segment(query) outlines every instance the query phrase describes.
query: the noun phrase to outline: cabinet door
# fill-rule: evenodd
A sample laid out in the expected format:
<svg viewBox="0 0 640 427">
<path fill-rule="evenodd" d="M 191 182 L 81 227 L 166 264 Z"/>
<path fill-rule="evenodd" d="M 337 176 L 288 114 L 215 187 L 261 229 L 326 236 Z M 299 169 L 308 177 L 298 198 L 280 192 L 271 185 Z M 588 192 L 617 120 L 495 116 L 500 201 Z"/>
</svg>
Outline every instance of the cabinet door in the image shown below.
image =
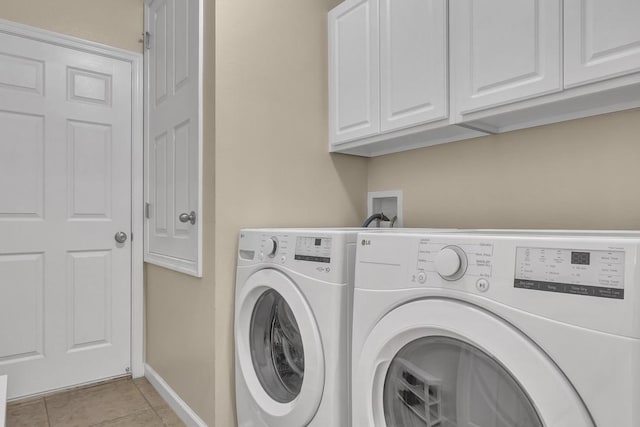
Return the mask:
<svg viewBox="0 0 640 427">
<path fill-rule="evenodd" d="M 452 91 L 455 95 L 457 113 L 466 113 L 513 102 L 561 90 L 561 0 L 455 0 L 450 3 L 451 23 Z"/>
<path fill-rule="evenodd" d="M 201 183 L 202 171 L 201 165 L 202 137 L 201 111 L 202 75 L 201 21 L 202 5 L 201 0 L 147 0 L 145 12 L 146 28 L 150 35 L 149 45 L 145 52 L 146 93 L 145 98 L 146 124 L 145 185 L 147 208 L 145 226 L 145 261 L 188 274 L 200 277 L 202 273 Z"/>
<path fill-rule="evenodd" d="M 330 141 L 332 145 L 379 133 L 379 43 L 378 20 L 378 0 L 348 0 L 331 10 L 328 16 L 329 50 L 329 115 Z"/>
<path fill-rule="evenodd" d="M 400 1 L 380 0 L 380 62 L 381 106 L 381 131 L 387 131 L 446 118 L 448 117 L 447 98 L 448 94 L 447 85 L 447 13 L 446 0 L 404 0 Z"/>
<path fill-rule="evenodd" d="M 564 0 L 565 42 L 565 88 L 629 73 L 640 71 L 640 0 Z"/>
</svg>

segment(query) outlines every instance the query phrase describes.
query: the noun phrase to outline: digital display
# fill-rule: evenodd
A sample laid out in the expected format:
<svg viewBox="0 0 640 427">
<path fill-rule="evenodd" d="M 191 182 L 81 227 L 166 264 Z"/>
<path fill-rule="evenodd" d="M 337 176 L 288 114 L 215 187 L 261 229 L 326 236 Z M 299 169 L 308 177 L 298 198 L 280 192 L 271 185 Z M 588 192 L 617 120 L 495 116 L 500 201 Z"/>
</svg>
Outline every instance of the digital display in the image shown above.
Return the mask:
<svg viewBox="0 0 640 427">
<path fill-rule="evenodd" d="M 576 265 L 590 265 L 590 253 L 588 252 L 571 252 L 571 264 Z"/>
<path fill-rule="evenodd" d="M 296 237 L 296 244 L 294 256 L 294 260 L 305 261 L 327 263 L 331 263 L 331 238 L 327 237 L 303 236 Z"/>
</svg>

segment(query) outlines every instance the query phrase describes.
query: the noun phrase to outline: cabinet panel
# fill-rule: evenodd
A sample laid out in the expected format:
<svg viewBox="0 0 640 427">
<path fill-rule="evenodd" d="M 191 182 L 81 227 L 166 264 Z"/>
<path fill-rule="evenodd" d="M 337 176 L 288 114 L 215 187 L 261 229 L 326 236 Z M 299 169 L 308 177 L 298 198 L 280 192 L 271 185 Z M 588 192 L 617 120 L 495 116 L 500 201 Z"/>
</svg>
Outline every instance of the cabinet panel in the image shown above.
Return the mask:
<svg viewBox="0 0 640 427">
<path fill-rule="evenodd" d="M 202 6 L 200 0 L 156 0 L 146 3 L 146 28 L 151 34 L 149 46 L 145 51 L 145 74 L 148 80 L 146 99 L 147 128 L 146 135 L 146 184 L 145 261 L 199 277 L 202 273 L 201 183 L 202 171 L 201 165 L 202 135 L 201 110 L 202 96 L 202 29 L 200 25 Z M 192 213 L 197 214 L 195 222 L 181 220 L 180 215 Z"/>
<path fill-rule="evenodd" d="M 446 0 L 405 0 L 401 1 L 381 0 L 380 7 L 380 41 L 381 131 L 387 131 L 446 118 L 448 117 L 447 54 L 447 15 Z"/>
<path fill-rule="evenodd" d="M 332 145 L 362 137 L 372 135 L 379 132 L 379 45 L 378 18 L 378 0 L 358 0 L 344 2 L 330 12 L 328 21 L 329 41 L 329 113 L 330 141 Z"/>
<path fill-rule="evenodd" d="M 561 90 L 561 0 L 495 0 L 487 1 L 457 0 L 450 3 L 451 29 L 452 83 L 457 112 L 464 113 L 513 102 Z"/>
<path fill-rule="evenodd" d="M 609 0 L 605 1 L 587 0 L 564 0 L 565 26 L 565 88 L 634 72 L 640 71 L 640 2 L 636 0 Z"/>
</svg>

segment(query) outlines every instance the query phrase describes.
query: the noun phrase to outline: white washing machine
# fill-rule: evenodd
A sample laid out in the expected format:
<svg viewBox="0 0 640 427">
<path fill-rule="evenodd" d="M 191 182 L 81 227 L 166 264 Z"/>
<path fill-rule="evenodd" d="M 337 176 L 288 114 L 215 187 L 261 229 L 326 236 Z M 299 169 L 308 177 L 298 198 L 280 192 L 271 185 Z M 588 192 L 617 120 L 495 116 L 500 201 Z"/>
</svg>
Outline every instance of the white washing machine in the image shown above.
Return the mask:
<svg viewBox="0 0 640 427">
<path fill-rule="evenodd" d="M 259 230 L 240 230 L 239 250 L 236 283 L 235 330 L 236 356 L 236 395 L 238 423 L 240 427 L 261 426 L 277 427 L 328 426 L 347 426 L 349 421 L 349 381 L 350 313 L 352 300 L 355 247 L 357 229 L 263 229 Z"/>
<path fill-rule="evenodd" d="M 536 427 L 640 427 L 640 233 L 511 232 L 483 231 L 446 234 L 359 234 L 358 239 L 353 315 L 352 364 L 352 418 L 354 427 L 386 426 L 391 427 Z"/>
</svg>

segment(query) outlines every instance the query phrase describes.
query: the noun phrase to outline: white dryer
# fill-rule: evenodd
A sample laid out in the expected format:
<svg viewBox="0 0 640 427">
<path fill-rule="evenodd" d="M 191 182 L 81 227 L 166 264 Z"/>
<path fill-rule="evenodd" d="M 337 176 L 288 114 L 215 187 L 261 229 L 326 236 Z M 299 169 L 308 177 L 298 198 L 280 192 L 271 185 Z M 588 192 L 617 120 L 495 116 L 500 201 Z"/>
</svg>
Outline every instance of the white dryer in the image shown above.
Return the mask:
<svg viewBox="0 0 640 427">
<path fill-rule="evenodd" d="M 354 293 L 352 356 L 352 418 L 354 427 L 472 427 L 635 427 L 640 426 L 640 233 L 568 232 L 511 232 L 486 231 L 443 234 L 360 234 L 356 260 L 356 281 Z"/>
<path fill-rule="evenodd" d="M 239 250 L 236 283 L 235 330 L 236 356 L 236 395 L 238 423 L 240 427 L 258 426 L 262 427 L 345 426 L 349 423 L 349 381 L 350 313 L 352 301 L 355 247 L 357 229 L 263 229 L 259 230 L 240 230 Z"/>
</svg>

